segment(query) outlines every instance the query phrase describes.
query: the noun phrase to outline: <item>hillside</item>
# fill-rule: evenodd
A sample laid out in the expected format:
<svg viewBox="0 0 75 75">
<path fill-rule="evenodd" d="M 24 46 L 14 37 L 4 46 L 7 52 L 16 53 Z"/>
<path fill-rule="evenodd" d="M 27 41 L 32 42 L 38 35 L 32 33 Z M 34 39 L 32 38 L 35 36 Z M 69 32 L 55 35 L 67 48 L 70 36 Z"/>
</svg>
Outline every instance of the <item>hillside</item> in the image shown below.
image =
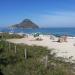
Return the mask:
<svg viewBox="0 0 75 75">
<path fill-rule="evenodd" d="M 10 26 L 13 28 L 33 28 L 31 29 L 39 28 L 38 25 L 35 24 L 35 23 L 28 19 L 24 19 L 21 23 Z"/>
</svg>

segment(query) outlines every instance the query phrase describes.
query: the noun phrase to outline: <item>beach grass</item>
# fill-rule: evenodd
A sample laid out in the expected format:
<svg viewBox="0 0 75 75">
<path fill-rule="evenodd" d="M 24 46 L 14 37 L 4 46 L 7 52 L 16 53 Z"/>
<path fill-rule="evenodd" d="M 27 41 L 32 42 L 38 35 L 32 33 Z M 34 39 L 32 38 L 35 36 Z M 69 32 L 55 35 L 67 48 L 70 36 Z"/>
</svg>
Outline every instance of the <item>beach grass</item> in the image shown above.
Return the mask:
<svg viewBox="0 0 75 75">
<path fill-rule="evenodd" d="M 6 32 L 2 33 L 0 33 L 0 39 L 7 39 L 18 38 L 23 38 L 24 36 L 19 35 L 15 33 L 16 34 L 10 34 Z"/>
<path fill-rule="evenodd" d="M 63 60 L 61 57 L 60 59 L 55 57 L 55 54 L 51 54 L 52 49 L 47 49 L 46 47 L 36 46 L 32 45 L 34 46 L 30 46 L 22 44 L 15 44 L 7 42 L 2 40 L 1 42 L 0 40 L 0 70 L 1 70 L 0 72 L 4 74 L 2 75 L 75 75 L 74 71 L 75 71 L 74 67 L 75 65 L 75 64 L 68 62 L 63 61 Z M 48 59 L 46 60 L 45 58 L 47 55 Z M 25 50 L 26 48 L 26 52 L 25 54 Z M 26 58 L 25 56 L 26 53 Z M 15 51 L 16 49 L 16 53 Z"/>
</svg>

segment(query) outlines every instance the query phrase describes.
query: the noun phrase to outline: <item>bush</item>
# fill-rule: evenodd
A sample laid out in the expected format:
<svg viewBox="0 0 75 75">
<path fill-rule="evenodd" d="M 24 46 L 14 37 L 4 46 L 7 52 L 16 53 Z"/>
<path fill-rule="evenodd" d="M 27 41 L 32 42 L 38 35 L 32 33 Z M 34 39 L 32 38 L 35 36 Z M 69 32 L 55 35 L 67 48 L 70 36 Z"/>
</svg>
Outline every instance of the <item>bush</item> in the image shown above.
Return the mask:
<svg viewBox="0 0 75 75">
<path fill-rule="evenodd" d="M 72 67 L 73 63 L 72 65 L 68 63 L 67 64 L 64 60 L 63 63 L 61 59 L 59 62 L 58 58 L 56 58 L 54 54 L 51 54 L 52 49 L 50 49 L 50 50 L 45 47 L 37 46 L 30 46 L 22 44 L 15 44 L 10 43 L 10 50 L 9 47 L 9 43 L 4 41 L 0 41 L 0 65 L 1 73 L 5 74 L 3 75 L 75 75 L 75 74 L 73 74 Z M 48 66 L 46 69 L 44 62 L 45 61 L 41 61 L 47 54 L 48 56 Z M 24 49 L 28 50 L 27 51 L 27 59 L 25 59 Z M 14 46 L 16 45 L 16 54 L 15 52 L 15 48 Z"/>
</svg>

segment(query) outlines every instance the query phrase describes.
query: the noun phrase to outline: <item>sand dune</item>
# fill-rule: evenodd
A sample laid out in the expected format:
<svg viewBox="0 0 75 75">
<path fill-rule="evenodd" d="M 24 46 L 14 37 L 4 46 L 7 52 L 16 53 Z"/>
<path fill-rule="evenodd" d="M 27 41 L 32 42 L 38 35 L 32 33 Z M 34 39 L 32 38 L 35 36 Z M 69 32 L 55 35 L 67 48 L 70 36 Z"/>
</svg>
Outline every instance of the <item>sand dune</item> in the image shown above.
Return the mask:
<svg viewBox="0 0 75 75">
<path fill-rule="evenodd" d="M 38 37 L 44 39 L 40 41 L 34 40 L 37 39 L 32 36 L 28 36 L 28 38 L 16 39 L 8 39 L 7 41 L 14 43 L 23 43 L 29 45 L 34 45 L 48 47 L 49 49 L 53 48 L 55 53 L 56 53 L 56 56 L 59 57 L 70 58 L 71 56 L 71 60 L 75 60 L 75 45 L 74 47 L 75 41 L 75 37 L 68 37 L 67 42 L 63 42 L 61 43 L 57 42 L 58 38 L 56 37 L 54 37 L 54 40 L 50 39 L 50 36 L 44 35 L 42 35 Z"/>
</svg>

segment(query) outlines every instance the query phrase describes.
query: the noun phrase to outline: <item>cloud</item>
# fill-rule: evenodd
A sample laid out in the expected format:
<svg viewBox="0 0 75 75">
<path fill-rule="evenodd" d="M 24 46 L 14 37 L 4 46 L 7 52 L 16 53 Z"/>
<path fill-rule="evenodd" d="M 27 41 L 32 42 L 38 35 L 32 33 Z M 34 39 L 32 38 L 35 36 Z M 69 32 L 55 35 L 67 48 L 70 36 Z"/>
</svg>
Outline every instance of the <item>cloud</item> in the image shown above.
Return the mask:
<svg viewBox="0 0 75 75">
<path fill-rule="evenodd" d="M 55 11 L 57 12 L 52 12 L 49 14 L 50 13 L 46 14 L 43 14 L 39 16 L 40 20 L 38 21 L 43 25 L 41 26 L 47 27 L 45 26 L 50 27 L 73 27 L 71 26 L 75 27 L 75 12 L 59 12 Z"/>
</svg>

